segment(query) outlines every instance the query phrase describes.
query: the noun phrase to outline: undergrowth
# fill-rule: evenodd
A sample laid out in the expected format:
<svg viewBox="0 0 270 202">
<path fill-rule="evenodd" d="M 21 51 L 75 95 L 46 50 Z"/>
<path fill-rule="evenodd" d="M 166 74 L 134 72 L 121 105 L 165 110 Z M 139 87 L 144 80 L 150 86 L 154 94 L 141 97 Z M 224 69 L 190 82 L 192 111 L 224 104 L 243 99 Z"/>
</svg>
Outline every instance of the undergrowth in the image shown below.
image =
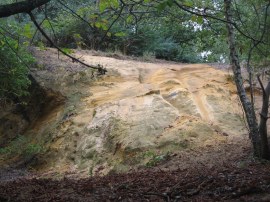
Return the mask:
<svg viewBox="0 0 270 202">
<path fill-rule="evenodd" d="M 26 157 L 38 154 L 43 152 L 44 150 L 43 146 L 39 144 L 35 143 L 31 143 L 26 137 L 19 135 L 17 138 L 10 142 L 7 146 L 0 148 L 0 155 L 11 156 L 17 156 L 21 155 L 24 157 Z"/>
</svg>

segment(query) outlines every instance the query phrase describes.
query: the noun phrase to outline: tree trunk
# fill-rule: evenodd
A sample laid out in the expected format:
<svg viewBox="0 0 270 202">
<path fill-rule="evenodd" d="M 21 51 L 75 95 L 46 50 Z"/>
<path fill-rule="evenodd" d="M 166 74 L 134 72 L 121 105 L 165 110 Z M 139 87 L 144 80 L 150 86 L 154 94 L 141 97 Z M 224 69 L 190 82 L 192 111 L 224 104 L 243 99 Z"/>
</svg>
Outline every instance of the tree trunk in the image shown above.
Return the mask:
<svg viewBox="0 0 270 202">
<path fill-rule="evenodd" d="M 265 89 L 258 75 L 258 80 L 261 86 L 263 92 L 262 109 L 261 107 L 260 119 L 259 130 L 262 143 L 262 158 L 266 159 L 270 159 L 268 142 L 267 133 L 267 127 L 268 113 L 269 105 L 270 87 L 270 82 L 268 82 L 268 84 L 266 88 Z"/>
<path fill-rule="evenodd" d="M 225 12 L 226 19 L 228 23 L 227 22 L 228 39 L 230 54 L 230 60 L 233 71 L 234 76 L 237 89 L 246 117 L 253 146 L 254 152 L 254 156 L 260 158 L 262 158 L 262 152 L 261 137 L 260 137 L 258 124 L 256 119 L 256 115 L 251 103 L 247 96 L 247 94 L 244 88 L 243 83 L 243 79 L 242 77 L 238 54 L 237 54 L 235 38 L 234 31 L 233 23 L 232 14 L 231 10 L 232 2 L 231 0 L 224 0 Z"/>
</svg>

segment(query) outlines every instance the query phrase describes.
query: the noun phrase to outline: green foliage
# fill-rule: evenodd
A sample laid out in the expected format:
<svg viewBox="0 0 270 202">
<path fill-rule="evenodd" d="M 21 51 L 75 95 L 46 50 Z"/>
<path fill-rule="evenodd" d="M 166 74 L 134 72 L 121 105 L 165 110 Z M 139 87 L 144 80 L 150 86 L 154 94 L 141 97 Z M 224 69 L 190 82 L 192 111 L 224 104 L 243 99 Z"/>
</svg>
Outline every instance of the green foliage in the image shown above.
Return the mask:
<svg viewBox="0 0 270 202">
<path fill-rule="evenodd" d="M 41 145 L 37 144 L 28 144 L 26 148 L 25 149 L 24 153 L 27 155 L 33 155 L 41 153 L 43 151 L 43 147 Z"/>
<path fill-rule="evenodd" d="M 0 155 L 12 156 L 17 155 L 22 155 L 25 157 L 38 154 L 43 152 L 44 150 L 44 149 L 41 145 L 33 143 L 30 143 L 28 139 L 26 137 L 19 135 L 18 136 L 18 137 L 9 143 L 7 146 L 0 148 Z"/>
<path fill-rule="evenodd" d="M 62 48 L 62 51 L 67 54 L 72 54 L 74 51 L 71 49 L 66 48 Z"/>
<path fill-rule="evenodd" d="M 29 23 L 25 24 L 25 25 L 23 29 L 22 35 L 29 39 L 31 39 L 33 36 L 31 29 L 31 25 L 32 24 Z"/>
<path fill-rule="evenodd" d="M 41 41 L 40 40 L 37 44 L 37 46 L 39 49 L 40 50 L 46 50 L 45 44 Z"/>
<path fill-rule="evenodd" d="M 66 48 L 80 48 L 93 49 L 105 51 L 112 51 L 119 50 L 126 55 L 142 56 L 147 52 L 151 52 L 156 58 L 186 62 L 197 62 L 201 60 L 197 44 L 199 45 L 197 35 L 192 26 L 188 26 L 183 23 L 176 26 L 170 22 L 176 19 L 169 17 L 158 17 L 162 14 L 147 14 L 143 15 L 140 21 L 137 21 L 138 17 L 131 15 L 124 15 L 117 19 L 120 8 L 119 1 L 112 0 L 110 1 L 100 1 L 98 6 L 94 3 L 77 4 L 69 2 L 68 6 L 75 11 L 80 17 L 86 19 L 83 21 L 66 12 L 58 11 L 56 17 L 51 20 L 56 36 L 56 40 L 59 46 Z M 167 8 L 173 8 L 172 1 L 165 0 L 160 3 L 164 6 L 163 10 Z M 51 33 L 51 28 L 45 20 L 42 25 L 47 33 Z M 133 10 L 145 9 L 139 5 Z M 202 18 L 198 18 L 198 22 L 202 23 Z M 191 17 L 184 15 L 187 20 Z M 50 36 L 54 39 L 54 34 Z M 148 3 L 153 1 L 144 1 Z"/>
<path fill-rule="evenodd" d="M 105 9 L 110 8 L 118 8 L 119 6 L 119 1 L 117 0 L 100 0 L 99 7 L 100 12 L 103 12 Z"/>
<path fill-rule="evenodd" d="M 119 50 L 126 55 L 142 56 L 146 53 L 150 53 L 156 57 L 162 59 L 185 62 L 228 62 L 227 34 L 225 24 L 216 20 L 188 13 L 178 8 L 173 0 L 166 0 L 154 1 L 150 0 L 138 1 L 134 1 L 126 0 L 124 6 L 119 0 L 81 1 L 76 0 L 74 1 L 66 0 L 65 5 L 76 13 L 75 15 L 65 9 L 60 9 L 53 6 L 47 10 L 47 14 L 48 18 L 44 20 L 43 14 L 35 13 L 38 19 L 44 29 L 57 44 L 69 53 L 69 49 L 73 48 L 92 49 L 107 51 L 112 51 Z M 263 24 L 266 2 L 261 0 L 255 2 L 242 0 L 235 3 L 235 22 L 240 29 L 255 38 L 259 38 L 263 30 Z M 214 1 L 208 0 L 202 1 L 182 0 L 177 2 L 188 8 L 193 7 L 197 9 L 196 11 L 212 13 L 216 18 L 224 19 L 224 13 L 220 12 L 223 8 L 223 1 Z M 237 38 L 241 59 L 246 60 L 250 48 L 254 42 L 248 40 L 239 33 Z M 261 62 L 261 51 L 265 55 L 269 55 L 269 46 L 260 44 L 258 49 L 254 49 L 253 60 L 261 65 L 268 64 L 269 58 L 265 58 L 264 62 Z M 25 39 L 29 40 L 33 35 L 33 27 L 26 19 L 22 25 L 21 32 Z M 44 50 L 44 39 L 38 34 L 36 45 Z M 265 34 L 263 38 L 269 40 L 269 35 Z M 269 24 L 270 18 L 267 18 L 267 24 Z M 265 33 L 270 31 L 268 26 Z M 259 26 L 255 23 L 259 20 Z M 202 56 L 207 51 L 207 55 Z M 23 41 L 28 44 L 27 40 Z"/>
<path fill-rule="evenodd" d="M 247 61 L 248 59 L 249 52 L 252 48 L 251 55 L 251 65 L 254 67 L 259 67 L 265 68 L 270 66 L 270 50 L 269 45 L 270 39 L 270 35 L 268 34 L 270 30 L 270 17 L 269 19 L 270 12 L 270 8 L 266 5 L 270 2 L 259 0 L 255 2 L 251 1 L 241 1 L 237 4 L 235 4 L 235 8 L 241 15 L 241 22 L 245 23 L 239 23 L 239 27 L 243 30 L 245 30 L 245 33 L 249 35 L 253 38 L 248 40 L 241 34 L 238 33 L 237 37 L 238 47 L 239 53 L 242 60 Z M 256 42 L 252 39 L 257 39 L 259 41 Z"/>
<path fill-rule="evenodd" d="M 177 43 L 176 43 L 171 39 L 165 39 L 165 40 L 159 43 L 155 48 L 156 57 L 159 58 L 169 60 L 175 60 L 177 57 L 178 53 L 178 49 L 179 47 Z"/>
<path fill-rule="evenodd" d="M 29 71 L 27 67 L 28 66 L 35 61 L 33 58 L 27 51 L 26 47 L 27 43 L 19 38 L 16 40 L 7 34 L 6 35 L 2 32 L 0 32 L 0 99 L 3 99 L 11 97 L 18 97 L 22 96 L 27 95 L 27 89 L 30 83 L 28 76 Z M 23 35 L 30 37 L 29 25 L 25 25 L 23 28 Z M 10 25 L 10 31 L 13 31 L 16 35 L 20 30 L 18 27 Z"/>
</svg>

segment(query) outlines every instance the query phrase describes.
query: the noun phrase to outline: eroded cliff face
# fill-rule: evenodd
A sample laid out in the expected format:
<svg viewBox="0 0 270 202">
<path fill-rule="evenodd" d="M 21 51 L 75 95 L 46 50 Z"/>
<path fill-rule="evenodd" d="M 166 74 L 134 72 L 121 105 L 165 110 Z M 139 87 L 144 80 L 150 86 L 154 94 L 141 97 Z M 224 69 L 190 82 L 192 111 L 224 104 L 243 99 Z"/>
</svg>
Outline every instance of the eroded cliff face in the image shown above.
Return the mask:
<svg viewBox="0 0 270 202">
<path fill-rule="evenodd" d="M 45 151 L 38 155 L 39 164 L 34 166 L 42 171 L 52 170 L 62 172 L 72 170 L 80 170 L 90 175 L 105 174 L 112 171 L 121 172 L 140 166 L 151 165 L 163 160 L 171 154 L 190 149 L 202 148 L 222 142 L 240 139 L 246 133 L 242 119 L 242 114 L 235 88 L 226 72 L 218 70 L 203 64 L 177 64 L 161 62 L 151 63 L 97 56 L 89 52 L 76 52 L 76 55 L 89 64 L 100 64 L 107 68 L 108 72 L 105 76 L 92 78 L 92 71 L 75 64 L 65 62 L 57 59 L 57 52 L 51 49 L 44 51 L 36 51 L 40 69 L 33 70 L 35 77 L 42 86 L 61 93 L 66 99 L 65 105 L 52 111 L 50 115 L 37 122 L 29 130 L 36 135 L 32 138 L 43 139 Z"/>
<path fill-rule="evenodd" d="M 29 79 L 31 80 L 31 84 L 28 90 L 30 94 L 19 98 L 8 99 L 0 103 L 0 148 L 4 147 L 19 136 L 23 135 L 31 126 L 38 118 L 40 122 L 41 117 L 45 117 L 47 114 L 51 114 L 53 110 L 63 104 L 65 99 L 61 94 L 49 89 L 42 88 L 30 74 Z"/>
</svg>

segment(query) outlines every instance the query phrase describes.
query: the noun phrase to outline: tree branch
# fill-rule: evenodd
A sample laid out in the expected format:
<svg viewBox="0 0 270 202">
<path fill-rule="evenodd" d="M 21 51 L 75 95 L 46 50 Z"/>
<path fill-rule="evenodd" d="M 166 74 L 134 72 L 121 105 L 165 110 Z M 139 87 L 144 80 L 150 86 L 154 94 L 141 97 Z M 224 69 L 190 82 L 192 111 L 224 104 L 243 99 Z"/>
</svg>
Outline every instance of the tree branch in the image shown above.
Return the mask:
<svg viewBox="0 0 270 202">
<path fill-rule="evenodd" d="M 123 4 L 122 4 L 119 12 L 115 20 L 111 23 L 109 27 L 106 31 L 101 40 L 101 41 L 105 41 L 104 40 L 112 27 L 120 17 L 125 5 Z"/>
<path fill-rule="evenodd" d="M 63 54 L 68 57 L 72 59 L 72 61 L 77 62 L 87 67 L 98 70 L 99 73 L 103 75 L 108 71 L 100 65 L 95 66 L 93 65 L 89 65 L 72 56 L 68 54 L 55 44 L 45 32 L 40 26 L 36 20 L 34 16 L 30 11 L 28 14 L 30 17 L 32 21 L 37 28 L 41 33 L 48 41 L 50 44 Z"/>
<path fill-rule="evenodd" d="M 201 12 L 193 11 L 194 8 L 190 9 L 174 0 L 174 4 L 179 8 L 185 11 L 194 15 L 203 17 L 208 18 L 210 18 L 224 23 L 228 23 L 232 25 L 240 34 L 247 38 L 253 40 L 251 41 L 257 42 L 259 41 L 264 44 L 266 43 L 262 41 L 255 38 L 251 36 L 250 36 L 244 32 L 239 28 L 235 22 L 229 22 L 225 19 L 222 19 L 215 16 L 207 13 L 205 12 Z"/>
<path fill-rule="evenodd" d="M 67 8 L 67 12 L 68 11 L 74 16 L 86 23 L 91 29 L 95 29 L 94 28 L 89 22 L 79 15 L 77 13 L 67 6 L 60 0 L 57 1 L 57 2 L 62 5 L 66 10 Z"/>
<path fill-rule="evenodd" d="M 263 92 L 263 97 L 267 96 L 266 95 L 266 92 L 263 84 L 260 78 L 260 75 L 257 75 L 257 79 L 258 79 L 260 85 Z"/>
<path fill-rule="evenodd" d="M 12 15 L 14 15 L 20 13 L 28 13 L 35 9 L 36 8 L 41 6 L 51 1 L 52 0 L 27 0 L 23 1 L 10 4 L 2 5 L 0 7 L 0 18 L 8 17 Z"/>
</svg>

